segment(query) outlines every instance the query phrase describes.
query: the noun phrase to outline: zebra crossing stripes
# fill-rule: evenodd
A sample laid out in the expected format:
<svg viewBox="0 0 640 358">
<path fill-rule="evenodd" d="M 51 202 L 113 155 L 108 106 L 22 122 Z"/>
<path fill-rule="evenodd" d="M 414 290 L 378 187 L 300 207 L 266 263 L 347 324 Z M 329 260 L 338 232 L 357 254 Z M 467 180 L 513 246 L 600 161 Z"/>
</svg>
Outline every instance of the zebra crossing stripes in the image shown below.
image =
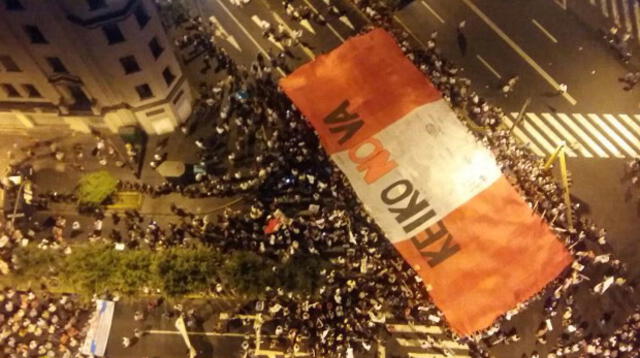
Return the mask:
<svg viewBox="0 0 640 358">
<path fill-rule="evenodd" d="M 601 13 L 607 18 L 612 18 L 613 22 L 627 32 L 634 35 L 640 41 L 640 5 L 637 0 L 590 0 L 591 5 L 599 8 Z"/>
<path fill-rule="evenodd" d="M 393 338 L 403 349 L 409 357 L 420 358 L 441 358 L 446 356 L 456 358 L 470 358 L 469 347 L 466 345 L 452 340 L 445 336 L 443 330 L 438 326 L 415 325 L 401 324 L 387 324 L 387 328 L 391 333 Z M 429 336 L 436 339 L 435 348 L 429 348 L 427 337 Z"/>
<path fill-rule="evenodd" d="M 518 125 L 514 128 L 513 133 L 520 141 L 527 144 L 534 153 L 540 156 L 549 156 L 563 142 L 567 144 L 566 155 L 570 157 L 601 158 L 619 158 L 640 157 L 640 115 L 618 114 L 571 113 L 534 113 L 528 112 Z M 511 129 L 517 117 L 518 113 L 513 112 L 503 119 L 506 126 Z"/>
</svg>

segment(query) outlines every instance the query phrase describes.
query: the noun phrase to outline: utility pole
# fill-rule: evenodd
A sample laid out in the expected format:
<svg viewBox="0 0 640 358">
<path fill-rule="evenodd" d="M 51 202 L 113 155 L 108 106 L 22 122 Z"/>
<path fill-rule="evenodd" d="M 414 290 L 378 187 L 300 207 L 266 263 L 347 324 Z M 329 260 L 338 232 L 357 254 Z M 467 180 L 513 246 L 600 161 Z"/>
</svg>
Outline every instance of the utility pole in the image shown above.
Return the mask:
<svg viewBox="0 0 640 358">
<path fill-rule="evenodd" d="M 519 112 L 517 117 L 513 124 L 509 130 L 510 135 L 513 131 L 519 124 L 522 120 L 524 116 L 524 114 L 531 101 L 531 97 L 528 97 L 525 101 Z"/>
<path fill-rule="evenodd" d="M 570 231 L 574 231 L 573 221 L 572 206 L 570 196 L 569 181 L 569 177 L 568 172 L 566 166 L 566 158 L 565 154 L 566 142 L 563 141 L 556 149 L 546 162 L 543 167 L 544 170 L 550 169 L 553 163 L 557 159 L 560 165 L 561 179 L 562 184 L 563 188 L 563 197 L 566 208 L 566 214 L 568 225 Z"/>
</svg>

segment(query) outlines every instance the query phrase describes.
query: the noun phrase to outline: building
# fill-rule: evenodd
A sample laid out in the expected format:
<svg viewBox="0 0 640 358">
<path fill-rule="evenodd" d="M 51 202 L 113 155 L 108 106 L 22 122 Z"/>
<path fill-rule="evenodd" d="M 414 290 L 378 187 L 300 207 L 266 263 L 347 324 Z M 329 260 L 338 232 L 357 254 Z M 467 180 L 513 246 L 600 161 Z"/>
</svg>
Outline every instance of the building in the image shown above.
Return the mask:
<svg viewBox="0 0 640 358">
<path fill-rule="evenodd" d="M 14 128 L 51 130 L 63 128 L 86 132 L 92 127 L 107 128 L 115 132 L 122 126 L 139 125 L 148 133 L 155 134 L 170 132 L 190 115 L 192 108 L 192 93 L 162 25 L 153 0 L 0 0 L 0 131 Z"/>
</svg>

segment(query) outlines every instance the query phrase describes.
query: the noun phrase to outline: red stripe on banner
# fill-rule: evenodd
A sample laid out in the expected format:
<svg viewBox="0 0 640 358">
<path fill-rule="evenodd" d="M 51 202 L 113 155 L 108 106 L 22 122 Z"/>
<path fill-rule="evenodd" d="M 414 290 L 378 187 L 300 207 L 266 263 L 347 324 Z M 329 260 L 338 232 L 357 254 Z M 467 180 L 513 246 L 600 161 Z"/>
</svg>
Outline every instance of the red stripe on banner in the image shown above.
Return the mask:
<svg viewBox="0 0 640 358">
<path fill-rule="evenodd" d="M 328 54 L 319 56 L 313 61 L 299 68 L 290 75 L 280 80 L 280 85 L 300 110 L 316 129 L 327 152 L 331 154 L 348 149 L 371 137 L 419 106 L 441 98 L 440 94 L 421 72 L 406 58 L 391 36 L 383 29 L 376 29 L 364 35 L 350 39 Z"/>
<path fill-rule="evenodd" d="M 573 260 L 565 247 L 550 230 L 547 224 L 529 208 L 520 195 L 503 176 L 502 177 L 487 189 L 448 215 L 441 221 L 428 229 L 425 234 L 397 243 L 396 247 L 407 261 L 412 265 L 427 284 L 431 285 L 430 295 L 437 306 L 441 309 L 452 328 L 459 334 L 466 335 L 489 327 L 497 317 L 514 308 L 517 304 L 530 298 L 556 277 Z M 447 250 L 455 250 L 455 255 L 447 256 Z M 446 256 L 446 260 L 440 263 L 433 261 Z M 458 249 L 452 247 L 454 242 Z"/>
</svg>

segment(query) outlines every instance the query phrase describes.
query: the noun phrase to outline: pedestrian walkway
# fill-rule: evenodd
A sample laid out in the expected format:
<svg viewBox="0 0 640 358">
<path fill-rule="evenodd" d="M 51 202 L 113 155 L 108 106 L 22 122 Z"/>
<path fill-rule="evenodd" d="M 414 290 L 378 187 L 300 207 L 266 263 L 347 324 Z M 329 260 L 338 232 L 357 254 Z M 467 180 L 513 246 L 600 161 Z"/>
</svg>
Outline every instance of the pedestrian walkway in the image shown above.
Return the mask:
<svg viewBox="0 0 640 358">
<path fill-rule="evenodd" d="M 446 356 L 456 358 L 462 358 L 471 357 L 468 346 L 457 342 L 447 337 L 441 327 L 436 325 L 432 326 L 420 325 L 396 324 L 387 324 L 387 328 L 391 335 L 391 339 L 397 343 L 410 358 L 438 358 Z M 426 337 L 433 337 L 435 341 L 431 349 L 430 344 Z"/>
<path fill-rule="evenodd" d="M 600 158 L 623 158 L 640 157 L 640 114 L 626 114 L 564 113 L 530 113 L 525 113 L 522 120 L 513 131 L 514 135 L 523 142 L 528 144 L 536 154 L 543 157 L 552 154 L 563 142 L 567 144 L 567 156 L 571 157 Z M 512 127 L 518 115 L 516 112 L 504 117 L 504 122 L 508 128 Z"/>
</svg>

